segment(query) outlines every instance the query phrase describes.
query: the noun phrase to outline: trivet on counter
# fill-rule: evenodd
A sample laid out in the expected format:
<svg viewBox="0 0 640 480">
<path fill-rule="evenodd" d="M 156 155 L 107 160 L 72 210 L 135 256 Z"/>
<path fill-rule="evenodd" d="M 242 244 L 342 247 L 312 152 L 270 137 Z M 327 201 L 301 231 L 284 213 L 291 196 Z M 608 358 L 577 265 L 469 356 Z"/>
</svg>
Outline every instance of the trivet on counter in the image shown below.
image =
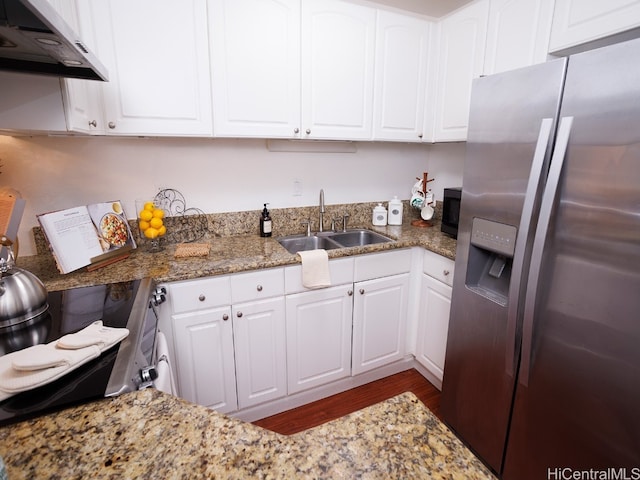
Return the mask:
<svg viewBox="0 0 640 480">
<path fill-rule="evenodd" d="M 210 249 L 210 245 L 203 243 L 179 243 L 176 248 L 175 255 L 174 253 L 175 258 L 180 258 L 199 257 L 208 256 Z"/>
</svg>

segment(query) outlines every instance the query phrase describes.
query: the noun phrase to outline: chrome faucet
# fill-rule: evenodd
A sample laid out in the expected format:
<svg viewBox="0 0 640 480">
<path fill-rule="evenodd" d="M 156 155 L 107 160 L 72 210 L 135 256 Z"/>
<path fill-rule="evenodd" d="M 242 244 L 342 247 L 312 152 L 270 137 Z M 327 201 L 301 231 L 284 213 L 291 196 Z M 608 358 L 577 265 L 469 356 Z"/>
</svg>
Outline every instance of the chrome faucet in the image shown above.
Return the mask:
<svg viewBox="0 0 640 480">
<path fill-rule="evenodd" d="M 324 231 L 323 220 L 325 209 L 324 193 L 323 189 L 320 190 L 319 201 L 319 227 L 318 231 L 322 232 Z"/>
</svg>

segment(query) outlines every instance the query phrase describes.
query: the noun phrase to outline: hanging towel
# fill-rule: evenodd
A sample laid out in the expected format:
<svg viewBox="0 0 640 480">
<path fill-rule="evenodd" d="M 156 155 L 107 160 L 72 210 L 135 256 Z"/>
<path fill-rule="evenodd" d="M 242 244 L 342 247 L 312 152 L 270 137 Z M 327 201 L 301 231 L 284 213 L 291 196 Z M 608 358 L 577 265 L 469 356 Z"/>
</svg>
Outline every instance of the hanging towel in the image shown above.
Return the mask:
<svg viewBox="0 0 640 480">
<path fill-rule="evenodd" d="M 327 287 L 331 285 L 327 251 L 322 249 L 311 250 L 298 252 L 302 262 L 302 284 L 307 288 L 314 289 Z"/>
<path fill-rule="evenodd" d="M 168 394 L 177 395 L 176 385 L 173 374 L 172 366 L 169 361 L 169 353 L 168 346 L 165 335 L 162 332 L 158 331 L 157 335 L 156 358 L 157 358 L 156 365 L 158 376 L 154 383 L 156 389 Z"/>
</svg>

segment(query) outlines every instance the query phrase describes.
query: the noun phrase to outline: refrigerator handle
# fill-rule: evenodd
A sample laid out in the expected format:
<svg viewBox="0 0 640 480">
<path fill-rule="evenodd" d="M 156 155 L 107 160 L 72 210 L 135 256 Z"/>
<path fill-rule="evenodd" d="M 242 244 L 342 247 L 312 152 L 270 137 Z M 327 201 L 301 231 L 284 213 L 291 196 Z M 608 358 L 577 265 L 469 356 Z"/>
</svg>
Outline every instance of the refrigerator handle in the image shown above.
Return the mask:
<svg viewBox="0 0 640 480">
<path fill-rule="evenodd" d="M 553 126 L 553 118 L 544 118 L 542 120 L 532 162 L 523 208 L 522 214 L 515 246 L 509 290 L 506 333 L 506 358 L 505 371 L 508 376 L 513 377 L 516 366 L 516 332 L 522 280 L 525 252 L 538 192 L 542 187 L 541 179 Z"/>
<path fill-rule="evenodd" d="M 573 117 L 563 117 L 560 121 L 555 149 L 550 166 L 548 178 L 542 200 L 538 224 L 533 245 L 524 307 L 522 352 L 519 381 L 524 387 L 528 386 L 529 376 L 532 361 L 533 343 L 533 332 L 535 313 L 535 307 L 542 263 L 542 259 L 553 208 L 555 201 L 566 153 L 573 121 Z"/>
</svg>

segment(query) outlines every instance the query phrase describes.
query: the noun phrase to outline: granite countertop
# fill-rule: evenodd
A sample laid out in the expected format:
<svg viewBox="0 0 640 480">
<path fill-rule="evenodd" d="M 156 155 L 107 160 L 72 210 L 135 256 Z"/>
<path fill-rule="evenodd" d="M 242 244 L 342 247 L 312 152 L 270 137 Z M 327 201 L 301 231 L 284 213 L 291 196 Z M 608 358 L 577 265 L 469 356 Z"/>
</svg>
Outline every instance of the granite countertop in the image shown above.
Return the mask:
<svg viewBox="0 0 640 480">
<path fill-rule="evenodd" d="M 256 269 L 282 266 L 300 263 L 300 256 L 290 253 L 278 243 L 276 237 L 264 238 L 254 234 L 213 237 L 206 237 L 198 243 L 209 243 L 211 247 L 209 255 L 205 257 L 185 258 L 174 258 L 176 245 L 166 245 L 162 251 L 155 253 L 146 252 L 144 245 L 137 249 L 126 259 L 91 272 L 82 269 L 65 275 L 59 274 L 52 256 L 48 254 L 30 256 L 18 258 L 18 266 L 31 272 L 41 279 L 49 291 L 61 290 L 78 286 L 86 286 L 133 280 L 150 277 L 159 282 L 176 281 L 223 274 L 227 274 Z M 408 221 L 401 226 L 374 227 L 370 225 L 363 226 L 393 238 L 395 242 L 376 244 L 363 247 L 357 247 L 328 250 L 329 259 L 353 255 L 417 246 L 422 247 L 451 259 L 455 256 L 456 240 L 440 231 L 440 225 L 438 221 L 431 227 L 414 227 Z"/>
<path fill-rule="evenodd" d="M 0 429 L 0 451 L 11 479 L 54 478 L 75 479 L 96 478 L 149 478 L 166 479 L 223 478 L 234 479 L 257 478 L 287 479 L 306 478 L 367 478 L 496 479 L 486 467 L 411 393 L 406 393 L 325 424 L 290 436 L 275 433 L 152 389 L 148 389 L 90 403 Z"/>
</svg>

